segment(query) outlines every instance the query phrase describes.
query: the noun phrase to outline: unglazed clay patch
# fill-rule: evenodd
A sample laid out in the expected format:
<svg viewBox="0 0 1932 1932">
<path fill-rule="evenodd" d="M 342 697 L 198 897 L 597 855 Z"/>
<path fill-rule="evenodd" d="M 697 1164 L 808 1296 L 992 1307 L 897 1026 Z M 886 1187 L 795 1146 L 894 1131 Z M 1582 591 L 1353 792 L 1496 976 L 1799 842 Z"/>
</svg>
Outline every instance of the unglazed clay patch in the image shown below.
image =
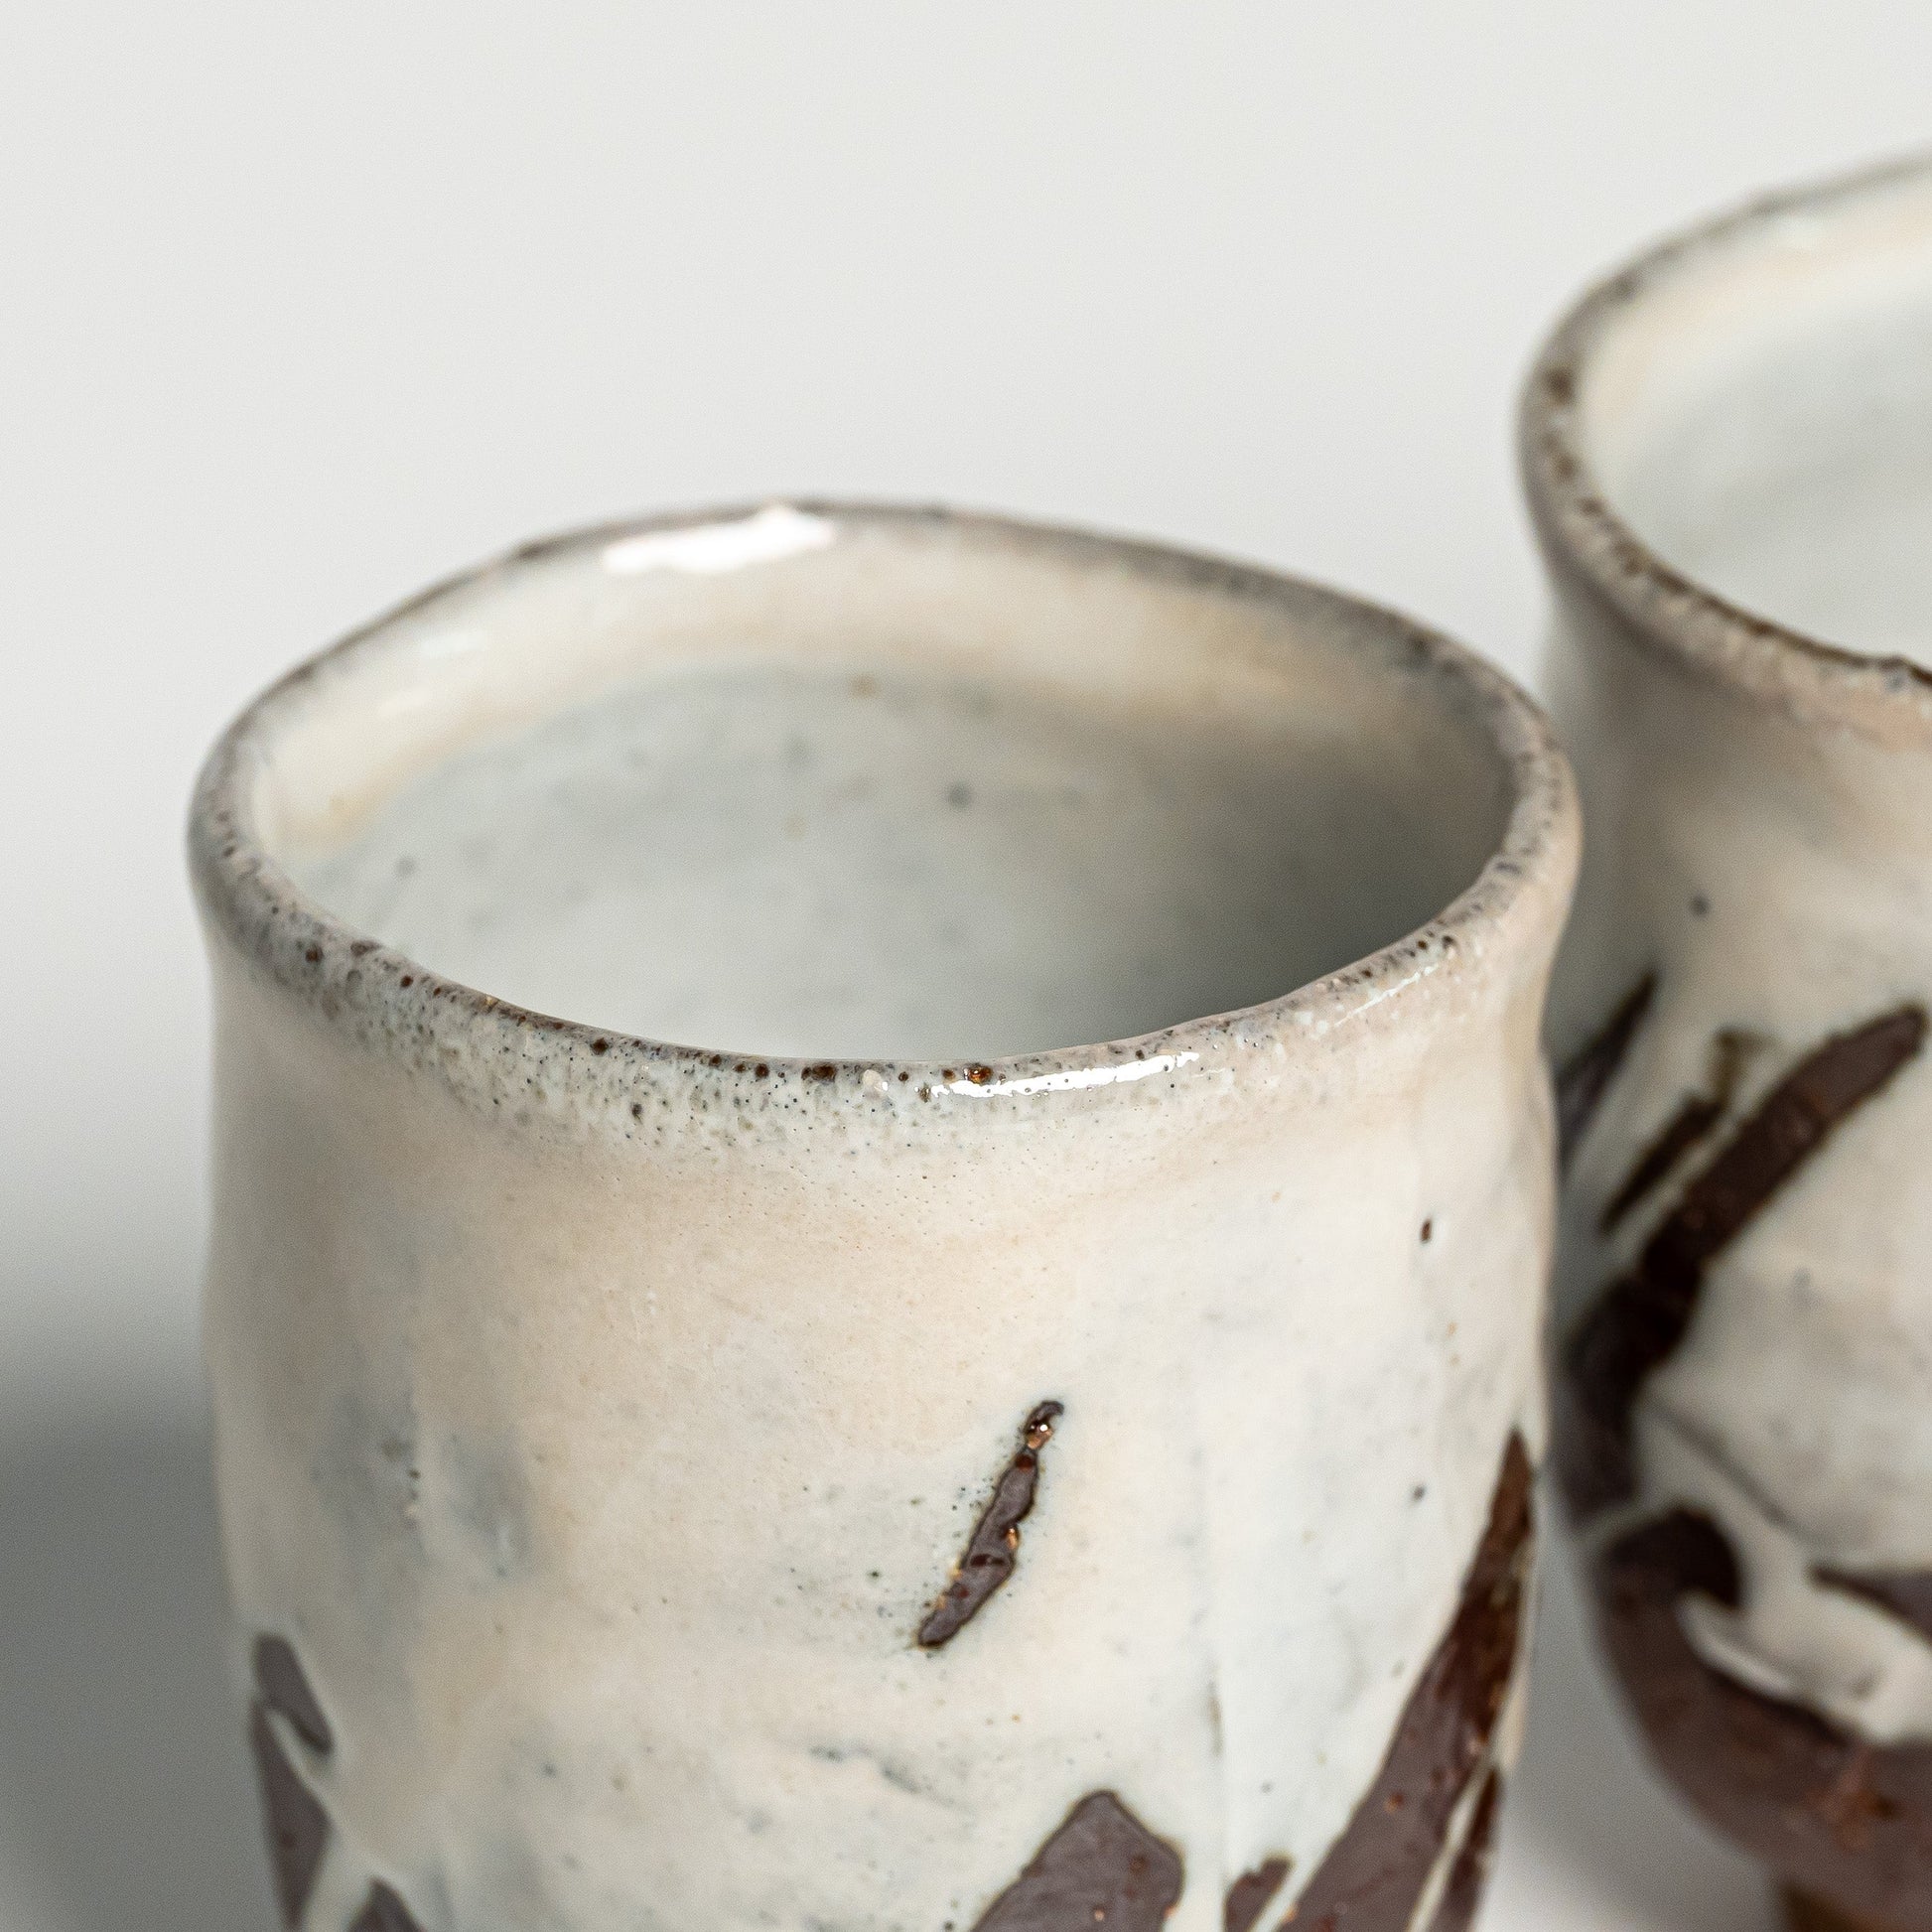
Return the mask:
<svg viewBox="0 0 1932 1932">
<path fill-rule="evenodd" d="M 1728 1540 L 1709 1515 L 1679 1508 L 1623 1535 L 1604 1552 L 1596 1566 L 1599 1612 L 1606 1646 L 1622 1674 L 1659 1761 L 1708 1817 L 1761 1852 L 1786 1878 L 1886 1925 L 1908 1927 L 1932 1922 L 1932 1850 L 1926 1827 L 1932 1815 L 1932 1744 L 1872 1745 L 1810 1710 L 1747 1688 L 1705 1662 L 1685 1635 L 1678 1611 L 1682 1599 L 1699 1593 L 1729 1609 L 1741 1601 L 1741 1578 Z"/>
<path fill-rule="evenodd" d="M 1645 974 L 1618 1004 L 1601 1027 L 1560 1070 L 1557 1077 L 1558 1161 L 1565 1169 L 1580 1145 L 1654 1001 L 1658 979 L 1654 971 Z"/>
<path fill-rule="evenodd" d="M 1109 1932 L 1156 1932 L 1180 1897 L 1184 1877 L 1179 1854 L 1149 1831 L 1112 1792 L 1101 1791 L 1081 1799 L 1015 1881 L 977 1921 L 973 1932 L 1088 1932 L 1101 1925 Z"/>
<path fill-rule="evenodd" d="M 421 1928 L 399 1895 L 382 1880 L 373 1880 L 364 1902 L 350 1926 L 349 1932 L 421 1932 Z"/>
<path fill-rule="evenodd" d="M 330 1754 L 334 1743 L 332 1727 L 292 1646 L 282 1636 L 264 1634 L 257 1637 L 253 1652 L 253 1669 L 257 1694 L 267 1707 L 287 1719 L 305 1742 L 321 1754 Z"/>
<path fill-rule="evenodd" d="M 1676 1351 L 1687 1334 L 1708 1268 L 1824 1144 L 1834 1129 L 1879 1091 L 1920 1049 L 1928 1023 L 1923 1008 L 1909 1004 L 1827 1039 L 1804 1056 L 1747 1117 L 1711 1163 L 1688 1183 L 1677 1204 L 1648 1239 L 1631 1270 L 1611 1284 L 1579 1321 L 1565 1350 L 1568 1403 L 1559 1456 L 1567 1494 L 1580 1517 L 1587 1517 L 1636 1493 L 1630 1450 L 1630 1413 L 1643 1382 Z"/>
<path fill-rule="evenodd" d="M 1495 1831 L 1504 1781 L 1499 1771 L 1492 1769 L 1483 1783 L 1474 1812 L 1429 1932 L 1468 1932 L 1480 1902 L 1494 1850 Z"/>
<path fill-rule="evenodd" d="M 251 1706 L 247 1730 L 257 1773 L 274 1889 L 284 1924 L 292 1929 L 301 1922 L 330 1834 L 327 1814 L 295 1770 L 270 1721 L 267 1705 L 259 1699 Z"/>
<path fill-rule="evenodd" d="M 1513 1679 L 1523 1620 L 1524 1594 L 1533 1547 L 1532 1468 L 1523 1439 L 1513 1432 L 1507 1445 L 1486 1527 L 1463 1586 L 1456 1613 L 1405 1707 L 1379 1774 L 1298 1899 L 1292 1917 L 1297 1932 L 1407 1932 L 1445 1849 L 1457 1803 L 1485 1765 L 1496 1725 Z"/>
<path fill-rule="evenodd" d="M 274 1890 L 286 1926 L 298 1925 L 309 1898 L 331 1833 L 327 1813 L 294 1766 L 270 1719 L 271 1712 L 286 1721 L 306 1744 L 325 1757 L 334 1749 L 333 1729 L 291 1644 L 279 1635 L 264 1632 L 256 1637 L 251 1656 L 255 1690 L 248 1717 L 248 1738 L 257 1774 Z"/>
<path fill-rule="evenodd" d="M 1223 1917 L 1224 1932 L 1250 1932 L 1286 1879 L 1291 1865 L 1285 1858 L 1276 1857 L 1268 1860 L 1252 1870 L 1243 1873 L 1230 1887 L 1225 1901 Z"/>
<path fill-rule="evenodd" d="M 1019 1525 L 1032 1510 L 1038 1482 L 1040 1450 L 1050 1439 L 1064 1405 L 1050 1400 L 1038 1404 L 1029 1415 L 1021 1431 L 1021 1445 L 997 1482 L 992 1499 L 982 1513 L 949 1584 L 920 1626 L 916 1640 L 922 1648 L 937 1649 L 948 1642 L 1013 1575 L 1019 1546 Z"/>
<path fill-rule="evenodd" d="M 1729 1108 L 1749 1043 L 1748 1036 L 1735 1030 L 1724 1030 L 1713 1043 L 1708 1089 L 1687 1095 L 1635 1160 L 1625 1177 L 1606 1202 L 1598 1217 L 1598 1232 L 1607 1235 L 1693 1153 L 1722 1121 Z"/>
</svg>

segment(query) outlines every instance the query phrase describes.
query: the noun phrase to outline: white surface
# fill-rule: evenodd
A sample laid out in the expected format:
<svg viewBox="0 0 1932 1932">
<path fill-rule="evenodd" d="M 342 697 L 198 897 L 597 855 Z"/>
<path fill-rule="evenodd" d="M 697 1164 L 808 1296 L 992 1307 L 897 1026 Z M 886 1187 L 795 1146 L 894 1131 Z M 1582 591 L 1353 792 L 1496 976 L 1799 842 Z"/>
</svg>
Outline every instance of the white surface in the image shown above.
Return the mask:
<svg viewBox="0 0 1932 1932">
<path fill-rule="evenodd" d="M 528 532 L 630 508 L 800 488 L 949 498 L 1154 532 L 1286 563 L 1407 607 L 1526 670 L 1543 607 L 1510 473 L 1511 391 L 1534 337 L 1579 281 L 1653 232 L 1744 191 L 1925 138 L 1932 14 L 1920 0 L 1429 6 L 754 6 L 76 7 L 17 0 L 0 23 L 0 625 L 7 755 L 0 761 L 1 1010 L 8 1022 L 0 1189 L 0 1926 L 11 1932 L 243 1924 L 253 1882 L 221 1862 L 240 1765 L 198 1731 L 171 1757 L 172 1711 L 199 1712 L 208 1557 L 191 1389 L 206 1047 L 201 974 L 178 855 L 183 798 L 199 750 L 237 700 L 292 658 L 434 575 Z M 1748 1927 L 1757 1891 L 1639 1781 L 1589 1704 L 1559 1622 L 1489 1928 Z"/>
</svg>

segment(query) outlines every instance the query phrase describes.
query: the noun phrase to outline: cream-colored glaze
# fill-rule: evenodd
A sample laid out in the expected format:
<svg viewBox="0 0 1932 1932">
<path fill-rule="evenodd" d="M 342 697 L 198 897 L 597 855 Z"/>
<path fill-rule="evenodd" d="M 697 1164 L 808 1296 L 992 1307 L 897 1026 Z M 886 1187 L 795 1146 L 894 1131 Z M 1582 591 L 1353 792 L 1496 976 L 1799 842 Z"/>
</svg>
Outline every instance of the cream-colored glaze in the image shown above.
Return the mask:
<svg viewBox="0 0 1932 1932">
<path fill-rule="evenodd" d="M 1932 686 L 1902 664 L 1826 648 L 1851 644 L 1932 660 L 1932 545 L 1893 543 L 1932 500 L 1932 166 L 1918 165 L 1777 204 L 1669 248 L 1592 297 L 1559 333 L 1532 382 L 1524 429 L 1531 489 L 1560 597 L 1554 706 L 1578 761 L 1589 834 L 1582 888 L 1552 1013 L 1558 1055 L 1574 1051 L 1645 970 L 1659 973 L 1657 998 L 1583 1146 L 1565 1196 L 1559 1330 L 1631 1261 L 1723 1133 L 1606 1239 L 1597 1214 L 1686 1095 L 1709 1088 L 1714 1036 L 1727 1029 L 1749 1036 L 1744 1075 L 1723 1131 L 1824 1038 L 1911 1001 L 1932 1005 Z M 1709 1511 L 1738 1550 L 1746 1595 L 1735 1615 L 1700 1599 L 1683 1611 L 1693 1643 L 1720 1670 L 1825 1713 L 1873 1742 L 1932 1738 L 1932 1649 L 1905 1624 L 1814 1579 L 1813 1567 L 1932 1571 L 1932 1056 L 1922 1054 L 1844 1123 L 1709 1271 L 1686 1342 L 1638 1395 L 1638 1498 L 1591 1525 L 1597 1539 L 1678 1501 Z"/>
<path fill-rule="evenodd" d="M 1551 1209 L 1541 1003 L 1577 849 L 1569 781 L 1532 709 L 1491 672 L 1396 619 L 1258 572 L 984 520 L 789 507 L 565 541 L 439 592 L 269 695 L 215 752 L 193 826 L 217 998 L 216 1199 L 207 1307 L 222 1521 L 239 1630 L 289 1636 L 339 1733 L 326 1760 L 281 1730 L 337 1825 L 306 1924 L 337 1932 L 380 1873 L 431 1932 L 518 1927 L 965 1932 L 1079 1798 L 1109 1788 L 1186 1860 L 1173 1932 L 1215 1932 L 1232 1877 L 1278 1853 L 1306 1879 L 1352 1813 L 1454 1604 L 1513 1427 L 1542 1442 L 1537 1350 Z M 427 949 L 421 961 L 362 938 L 295 887 L 280 863 L 353 900 L 390 837 L 495 795 L 421 774 L 550 753 L 518 735 L 589 703 L 649 736 L 651 693 L 717 703 L 750 676 L 759 709 L 838 715 L 911 689 L 917 718 L 971 690 L 1052 731 L 1012 749 L 1016 769 L 1071 744 L 1187 748 L 1173 825 L 1196 841 L 1204 744 L 1280 754 L 1268 890 L 1314 882 L 1267 927 L 1286 977 L 1271 987 L 1173 952 L 1148 1036 L 1049 1051 L 968 973 L 905 1038 L 987 1040 L 984 1062 L 781 1060 L 752 1039 L 762 1017 L 811 1040 L 831 1009 L 773 1005 L 748 975 L 707 1016 L 747 1031 L 686 1049 L 540 1020 L 447 978 L 492 868 L 459 869 L 452 919 L 366 903 Z M 1035 1403 L 1063 1402 L 1013 1580 L 943 1650 L 913 1638 Z M 675 918 L 633 939 L 702 958 L 715 941 L 696 847 Z M 1253 883 L 1233 862 L 1197 881 L 1201 947 L 1219 953 Z M 1061 940 L 1049 892 L 1021 924 L 1099 984 L 1107 929 Z M 1223 1015 L 1171 1012 L 1173 991 L 1227 984 L 1266 1000 Z M 542 866 L 499 870 L 511 909 L 568 851 L 561 822 L 541 830 Z M 1101 840 L 1095 920 L 1142 918 L 1114 887 L 1129 854 Z M 938 760 L 925 817 L 885 829 L 913 843 L 957 828 Z M 1101 991 L 1049 988 L 1058 1018 L 1142 1011 Z M 1039 875 L 1065 890 L 1065 853 L 1037 851 Z M 636 982 L 602 960 L 613 1013 Z"/>
</svg>

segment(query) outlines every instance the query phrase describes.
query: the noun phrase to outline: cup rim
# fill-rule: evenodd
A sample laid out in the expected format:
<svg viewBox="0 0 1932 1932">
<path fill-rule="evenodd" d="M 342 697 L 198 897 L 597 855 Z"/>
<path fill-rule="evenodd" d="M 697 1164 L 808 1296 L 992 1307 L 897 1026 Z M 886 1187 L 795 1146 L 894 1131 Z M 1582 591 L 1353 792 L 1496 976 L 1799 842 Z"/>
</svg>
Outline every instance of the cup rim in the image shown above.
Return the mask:
<svg viewBox="0 0 1932 1932">
<path fill-rule="evenodd" d="M 1533 521 L 1548 552 L 1565 562 L 1643 638 L 1691 668 L 1806 720 L 1849 725 L 1884 742 L 1932 742 L 1932 669 L 1904 657 L 1838 644 L 1729 600 L 1667 561 L 1619 514 L 1601 485 L 1583 435 L 1580 399 L 1587 366 L 1622 318 L 1706 263 L 1764 245 L 1795 215 L 1818 221 L 1851 214 L 1895 193 L 1932 189 L 1932 147 L 1757 196 L 1665 236 L 1585 290 L 1546 337 L 1522 388 L 1518 417 L 1519 459 Z"/>
<path fill-rule="evenodd" d="M 641 1081 L 670 1074 L 688 1081 L 755 1080 L 792 1104 L 854 1095 L 980 1100 L 1075 1092 L 1143 1081 L 1163 1089 L 1368 1011 L 1419 997 L 1424 986 L 1465 982 L 1535 946 L 1540 927 L 1552 954 L 1576 871 L 1581 835 L 1573 775 L 1543 710 L 1502 671 L 1443 634 L 1391 610 L 1288 574 L 1167 544 L 982 512 L 930 506 L 795 496 L 653 514 L 576 529 L 523 544 L 431 585 L 297 665 L 246 705 L 215 741 L 196 781 L 187 828 L 191 878 L 205 922 L 274 988 L 366 1043 L 434 1069 L 460 1091 L 500 1107 L 504 1102 L 616 1106 Z M 355 927 L 304 894 L 259 839 L 250 803 L 250 781 L 273 743 L 280 714 L 308 684 L 376 645 L 394 623 L 540 562 L 640 537 L 730 523 L 774 512 L 827 519 L 838 527 L 890 533 L 939 529 L 962 540 L 1074 562 L 1104 561 L 1146 575 L 1380 632 L 1404 648 L 1442 695 L 1430 701 L 1446 714 L 1456 706 L 1502 769 L 1507 804 L 1502 833 L 1472 880 L 1425 923 L 1359 959 L 1249 1008 L 1188 1019 L 1148 1035 L 1014 1054 L 983 1062 L 877 1058 L 810 1060 L 654 1039 L 532 1010 L 453 979 Z"/>
</svg>

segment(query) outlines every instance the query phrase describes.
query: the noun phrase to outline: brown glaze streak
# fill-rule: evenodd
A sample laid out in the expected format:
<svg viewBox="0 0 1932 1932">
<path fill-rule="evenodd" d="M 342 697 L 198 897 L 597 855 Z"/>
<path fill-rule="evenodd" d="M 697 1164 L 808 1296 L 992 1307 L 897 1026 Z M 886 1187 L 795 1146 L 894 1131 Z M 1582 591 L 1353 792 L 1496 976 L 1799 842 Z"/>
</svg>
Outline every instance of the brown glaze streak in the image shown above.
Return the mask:
<svg viewBox="0 0 1932 1932">
<path fill-rule="evenodd" d="M 1236 1879 L 1227 1894 L 1224 1904 L 1224 1932 L 1249 1932 L 1287 1877 L 1291 1863 L 1283 1857 L 1273 1857 Z"/>
<path fill-rule="evenodd" d="M 255 1762 L 275 1894 L 284 1925 L 293 1929 L 300 1923 L 330 1835 L 329 1820 L 322 1806 L 299 1777 L 271 1724 L 267 1705 L 258 1699 L 251 1704 L 247 1733 Z"/>
<path fill-rule="evenodd" d="M 333 1748 L 333 1732 L 326 1716 L 292 1646 L 279 1635 L 259 1634 L 253 1648 L 253 1672 L 258 1696 L 267 1707 L 284 1717 L 309 1746 L 326 1756 Z"/>
<path fill-rule="evenodd" d="M 1842 1912 L 1793 1888 L 1785 1888 L 1781 1896 L 1790 1932 L 1909 1932 L 1906 1928 L 1885 1927 L 1866 1917 Z"/>
<path fill-rule="evenodd" d="M 1932 1571 L 1856 1571 L 1830 1566 L 1813 1566 L 1812 1577 L 1818 1584 L 1863 1599 L 1914 1629 L 1927 1642 L 1932 1644 Z"/>
<path fill-rule="evenodd" d="M 1181 1895 L 1183 1870 L 1179 1854 L 1145 1828 L 1111 1791 L 1099 1791 L 1080 1800 L 1011 1886 L 1001 1893 L 973 1927 L 978 1932 L 1157 1932 Z"/>
<path fill-rule="evenodd" d="M 372 1881 L 367 1895 L 348 1932 L 421 1932 L 421 1928 L 399 1895 L 386 1883 L 378 1879 Z"/>
<path fill-rule="evenodd" d="M 1741 1581 L 1733 1551 L 1715 1521 L 1699 1512 L 1679 1508 L 1624 1535 L 1599 1558 L 1594 1581 L 1603 1639 L 1660 1764 L 1697 1808 L 1793 1885 L 1859 1922 L 1904 1929 L 1932 1926 L 1932 1744 L 1872 1746 L 1799 1706 L 1750 1690 L 1705 1663 L 1689 1643 L 1678 1614 L 1683 1597 L 1701 1593 L 1729 1608 L 1741 1599 Z"/>
<path fill-rule="evenodd" d="M 1744 1120 L 1713 1160 L 1689 1182 L 1677 1204 L 1646 1242 L 1631 1270 L 1610 1285 L 1578 1322 L 1565 1349 L 1560 1462 L 1567 1495 L 1580 1519 L 1635 1494 L 1629 1436 L 1630 1413 L 1642 1383 L 1675 1352 L 1687 1334 L 1707 1269 L 1825 1143 L 1835 1128 L 1881 1089 L 1920 1049 L 1928 1024 L 1923 1008 L 1910 1004 L 1828 1039 L 1808 1053 Z"/>
<path fill-rule="evenodd" d="M 1747 1043 L 1744 1035 L 1730 1029 L 1720 1033 L 1714 1044 L 1709 1091 L 1687 1096 L 1636 1162 L 1598 1215 L 1598 1233 L 1609 1234 L 1626 1214 L 1663 1182 L 1685 1157 L 1697 1148 L 1724 1118 L 1731 1102 Z"/>
<path fill-rule="evenodd" d="M 1431 1923 L 1430 1932 L 1469 1932 L 1485 1886 L 1492 1858 L 1496 1823 L 1502 1790 L 1501 1774 L 1492 1768 L 1483 1783 L 1465 1836 L 1449 1874 L 1443 1898 Z"/>
<path fill-rule="evenodd" d="M 1561 1068 L 1556 1079 L 1559 1168 L 1567 1170 L 1653 1002 L 1658 982 L 1655 971 L 1647 972 L 1619 1003 L 1599 1030 Z"/>
<path fill-rule="evenodd" d="M 1465 1581 L 1453 1619 L 1406 1705 L 1378 1776 L 1300 1896 L 1288 1920 L 1297 1932 L 1407 1932 L 1444 1852 L 1456 1806 L 1485 1765 L 1492 1736 L 1513 1678 L 1523 1624 L 1524 1594 L 1533 1543 L 1532 1466 L 1521 1435 L 1512 1431 L 1502 1461 L 1489 1518 Z"/>
<path fill-rule="evenodd" d="M 920 1626 L 916 1640 L 922 1648 L 937 1649 L 949 1641 L 1011 1577 L 1016 1566 L 1020 1524 L 1032 1510 L 1037 1485 L 1039 1452 L 1051 1436 L 1054 1422 L 1063 1412 L 1063 1404 L 1048 1400 L 1037 1405 L 1029 1415 L 1021 1431 L 1021 1446 L 1000 1478 L 948 1586 Z"/>
</svg>

